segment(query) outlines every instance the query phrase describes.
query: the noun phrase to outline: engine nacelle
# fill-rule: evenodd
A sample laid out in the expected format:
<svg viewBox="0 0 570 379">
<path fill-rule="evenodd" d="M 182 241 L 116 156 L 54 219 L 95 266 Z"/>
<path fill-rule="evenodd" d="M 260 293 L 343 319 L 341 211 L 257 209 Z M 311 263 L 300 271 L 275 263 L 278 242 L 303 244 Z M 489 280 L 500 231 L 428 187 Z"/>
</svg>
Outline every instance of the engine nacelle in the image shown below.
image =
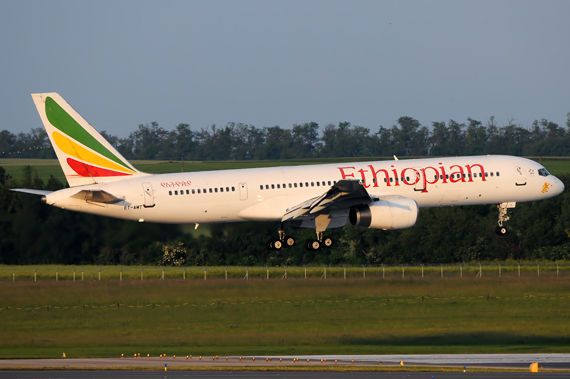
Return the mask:
<svg viewBox="0 0 570 379">
<path fill-rule="evenodd" d="M 419 209 L 417 203 L 413 199 L 405 198 L 388 200 L 381 200 L 375 201 L 368 205 L 359 205 L 351 208 L 349 214 L 349 220 L 352 225 L 378 229 L 401 229 L 413 226 L 417 220 Z"/>
</svg>

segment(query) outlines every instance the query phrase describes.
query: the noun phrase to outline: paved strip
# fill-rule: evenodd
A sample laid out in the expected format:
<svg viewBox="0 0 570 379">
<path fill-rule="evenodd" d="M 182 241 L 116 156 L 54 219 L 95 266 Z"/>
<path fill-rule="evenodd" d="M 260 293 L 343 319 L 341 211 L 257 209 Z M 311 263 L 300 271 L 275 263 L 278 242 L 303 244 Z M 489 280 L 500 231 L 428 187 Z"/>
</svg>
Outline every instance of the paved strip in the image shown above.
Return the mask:
<svg viewBox="0 0 570 379">
<path fill-rule="evenodd" d="M 570 354 L 437 354 L 433 355 L 310 355 L 290 356 L 240 356 L 218 357 L 207 356 L 199 357 L 173 356 L 162 358 L 157 357 L 123 358 L 71 358 L 49 359 L 0 359 L 0 367 L 44 368 L 71 367 L 81 368 L 94 367 L 152 367 L 163 368 L 166 363 L 169 367 L 178 366 L 275 366 L 281 365 L 310 366 L 332 365 L 343 366 L 379 366 L 381 361 L 383 366 L 396 366 L 403 362 L 404 366 L 449 366 L 521 368 L 526 369 L 533 362 L 537 362 L 546 369 L 570 369 Z"/>
<path fill-rule="evenodd" d="M 398 378 L 415 379 L 450 379 L 454 378 L 471 379 L 516 379 L 524 378 L 547 379 L 560 379 L 569 377 L 567 373 L 471 373 L 460 373 L 400 372 L 385 373 L 381 372 L 255 372 L 247 371 L 241 372 L 219 371 L 170 371 L 166 372 L 148 371 L 72 371 L 0 371 L 0 379 L 101 379 L 118 378 L 122 379 L 187 378 L 210 379 L 244 378 L 261 379 L 345 379 L 349 378 L 366 379 L 373 378 L 394 379 Z"/>
</svg>

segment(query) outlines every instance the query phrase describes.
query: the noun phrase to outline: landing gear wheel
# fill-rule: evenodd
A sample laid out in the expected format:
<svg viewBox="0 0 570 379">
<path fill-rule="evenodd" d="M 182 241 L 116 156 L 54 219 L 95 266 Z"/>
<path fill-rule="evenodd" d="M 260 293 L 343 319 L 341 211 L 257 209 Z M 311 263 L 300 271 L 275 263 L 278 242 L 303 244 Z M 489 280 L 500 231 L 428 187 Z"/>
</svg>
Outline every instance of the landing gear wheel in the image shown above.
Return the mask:
<svg viewBox="0 0 570 379">
<path fill-rule="evenodd" d="M 274 240 L 273 243 L 273 249 L 276 250 L 281 250 L 283 247 L 283 242 L 279 240 Z"/>
<path fill-rule="evenodd" d="M 314 239 L 312 239 L 307 241 L 307 246 L 308 250 L 312 251 L 316 251 L 320 249 L 321 248 L 321 244 L 318 240 Z"/>
<path fill-rule="evenodd" d="M 495 229 L 495 233 L 500 236 L 503 236 L 507 234 L 507 228 L 503 226 L 497 226 Z"/>
<path fill-rule="evenodd" d="M 284 247 L 290 247 L 294 246 L 296 242 L 294 238 L 289 236 L 286 236 L 284 240 Z"/>
<path fill-rule="evenodd" d="M 324 248 L 328 248 L 332 247 L 333 243 L 334 243 L 332 239 L 329 237 L 324 237 L 322 241 L 322 243 Z"/>
<path fill-rule="evenodd" d="M 283 242 L 279 240 L 275 240 L 273 239 L 269 241 L 268 246 L 270 250 L 274 250 L 276 251 L 281 250 L 283 246 Z"/>
</svg>

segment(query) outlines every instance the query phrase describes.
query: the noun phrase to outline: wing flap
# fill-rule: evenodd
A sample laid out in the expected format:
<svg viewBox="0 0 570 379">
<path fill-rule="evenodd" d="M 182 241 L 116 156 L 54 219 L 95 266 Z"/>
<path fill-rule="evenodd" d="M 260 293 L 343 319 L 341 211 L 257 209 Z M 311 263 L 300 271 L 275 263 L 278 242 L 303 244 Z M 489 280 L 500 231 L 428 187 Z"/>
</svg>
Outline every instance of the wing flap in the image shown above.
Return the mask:
<svg viewBox="0 0 570 379">
<path fill-rule="evenodd" d="M 282 219 L 282 222 L 306 216 L 315 216 L 319 214 L 328 212 L 334 209 L 342 209 L 351 207 L 355 205 L 370 203 L 372 199 L 362 184 L 355 180 L 340 180 L 321 196 L 310 199 L 289 209 Z"/>
</svg>

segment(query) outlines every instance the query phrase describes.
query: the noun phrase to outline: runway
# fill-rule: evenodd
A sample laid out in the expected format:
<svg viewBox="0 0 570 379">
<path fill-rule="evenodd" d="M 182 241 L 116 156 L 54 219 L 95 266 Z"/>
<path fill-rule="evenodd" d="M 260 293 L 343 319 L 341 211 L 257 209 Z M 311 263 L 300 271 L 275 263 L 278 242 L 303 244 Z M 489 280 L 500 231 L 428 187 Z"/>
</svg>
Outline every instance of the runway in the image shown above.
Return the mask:
<svg viewBox="0 0 570 379">
<path fill-rule="evenodd" d="M 519 378 L 554 379 L 567 378 L 569 373 L 523 373 L 519 372 L 513 373 L 464 373 L 416 372 L 412 373 L 402 372 L 301 372 L 255 372 L 249 371 L 241 372 L 219 371 L 170 371 L 166 372 L 150 371 L 77 371 L 0 371 L 0 378 L 5 379 L 106 379 L 114 378 L 127 379 L 152 379 L 159 378 L 163 379 L 172 378 L 221 379 L 235 378 L 270 379 L 343 379 L 349 378 L 366 379 L 374 378 L 391 379 L 449 379 L 453 378 L 472 379 L 512 379 Z"/>
<path fill-rule="evenodd" d="M 541 372 L 537 373 L 523 372 L 507 372 L 511 369 L 528 370 L 530 363 L 537 362 L 546 370 L 570 370 L 570 354 L 438 354 L 434 355 L 379 355 L 283 356 L 271 357 L 265 356 L 227 357 L 188 357 L 94 358 L 90 359 L 78 358 L 46 359 L 0 359 L 0 368 L 20 368 L 24 370 L 0 370 L 0 379 L 48 379 L 63 379 L 78 378 L 82 379 L 137 378 L 193 378 L 216 379 L 229 378 L 282 379 L 369 378 L 445 379 L 460 377 L 466 379 L 556 378 L 568 378 L 568 372 Z M 195 367 L 235 367 L 279 370 L 279 366 L 288 366 L 297 369 L 332 366 L 345 369 L 352 367 L 356 370 L 368 367 L 376 367 L 405 369 L 406 366 L 461 367 L 465 367 L 467 372 L 382 372 L 287 371 L 164 371 L 165 364 L 168 368 L 191 366 Z M 505 372 L 469 372 L 481 368 L 505 369 Z M 137 367 L 153 371 L 128 370 Z M 114 370 L 110 368 L 125 368 L 122 370 Z M 96 370 L 83 370 L 91 367 Z"/>
<path fill-rule="evenodd" d="M 447 366 L 473 368 L 484 368 L 527 369 L 532 362 L 537 362 L 545 369 L 557 369 L 570 370 L 570 354 L 435 354 L 433 355 L 345 355 L 271 356 L 247 356 L 243 357 L 231 356 L 227 357 L 221 356 L 215 359 L 211 356 L 198 357 L 172 356 L 161 358 L 157 357 L 123 358 L 72 358 L 50 359 L 0 359 L 0 367 L 11 368 L 37 369 L 42 368 L 106 368 L 139 367 L 164 369 L 165 363 L 169 367 L 177 367 L 190 366 L 198 367 L 215 366 L 219 367 L 230 366 L 247 367 L 245 366 L 265 367 L 292 366 L 296 367 L 319 366 L 400 366 L 401 361 L 404 367 L 409 366 L 433 366 L 438 367 Z"/>
</svg>

